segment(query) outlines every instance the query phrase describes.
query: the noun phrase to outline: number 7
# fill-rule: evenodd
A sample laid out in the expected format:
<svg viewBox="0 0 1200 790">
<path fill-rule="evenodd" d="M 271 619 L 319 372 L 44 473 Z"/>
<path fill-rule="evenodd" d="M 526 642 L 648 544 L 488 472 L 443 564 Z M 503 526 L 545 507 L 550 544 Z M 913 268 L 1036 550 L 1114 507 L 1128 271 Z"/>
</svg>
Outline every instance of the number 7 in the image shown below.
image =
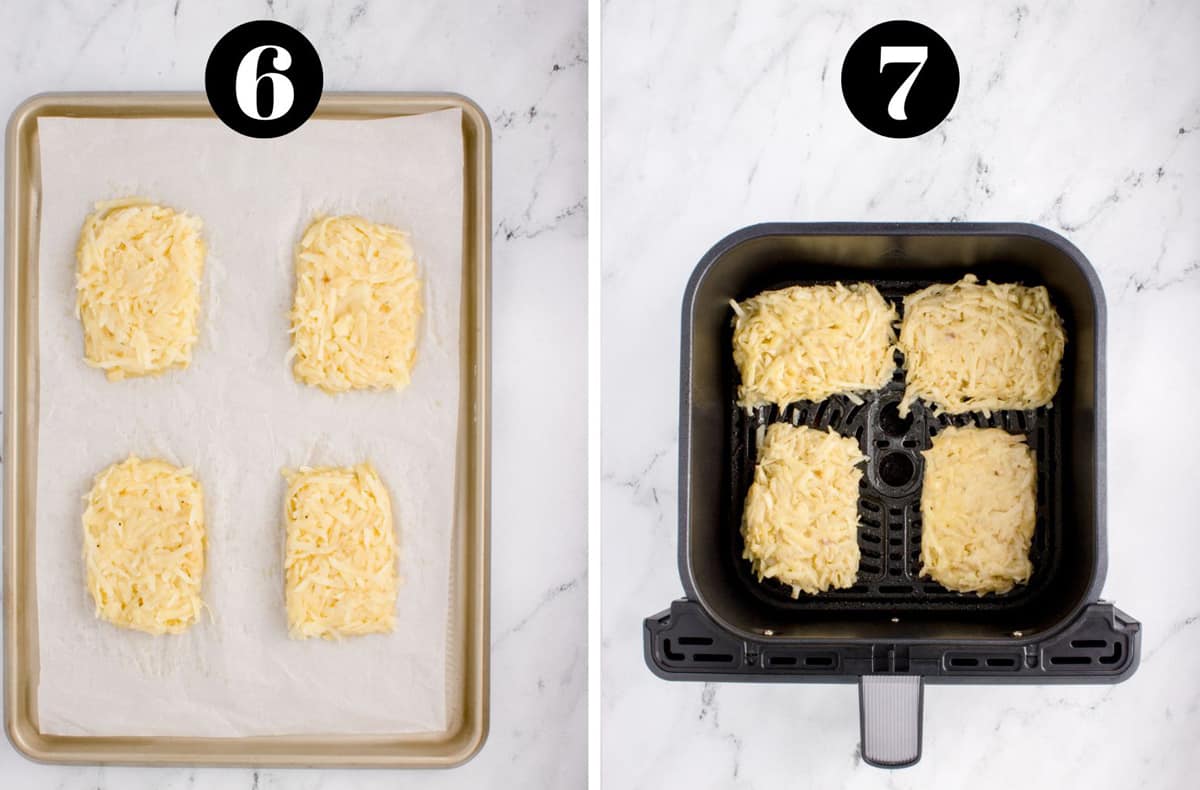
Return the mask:
<svg viewBox="0 0 1200 790">
<path fill-rule="evenodd" d="M 905 105 L 907 98 L 916 79 L 928 59 L 928 46 L 880 46 L 880 73 L 888 65 L 892 63 L 911 63 L 916 64 L 915 68 L 899 87 L 892 97 L 888 104 L 888 115 L 895 120 L 907 120 Z"/>
</svg>

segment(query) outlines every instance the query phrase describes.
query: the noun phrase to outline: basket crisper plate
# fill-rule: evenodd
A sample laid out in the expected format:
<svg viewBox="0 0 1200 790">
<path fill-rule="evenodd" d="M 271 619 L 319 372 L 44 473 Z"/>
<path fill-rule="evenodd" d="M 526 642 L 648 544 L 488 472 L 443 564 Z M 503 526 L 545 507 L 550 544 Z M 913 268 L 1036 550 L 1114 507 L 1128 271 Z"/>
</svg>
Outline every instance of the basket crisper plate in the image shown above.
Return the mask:
<svg viewBox="0 0 1200 790">
<path fill-rule="evenodd" d="M 858 542 L 862 556 L 855 586 L 792 598 L 790 586 L 769 577 L 758 582 L 743 554 L 744 544 L 740 529 L 729 529 L 731 557 L 737 565 L 737 578 L 766 605 L 793 611 L 868 609 L 940 611 L 992 610 L 1019 606 L 1036 594 L 1056 570 L 1061 542 L 1060 457 L 1061 431 L 1054 406 L 1034 410 L 935 416 L 923 401 L 914 402 L 908 419 L 900 418 L 896 409 L 905 388 L 902 354 L 896 352 L 897 371 L 882 389 L 864 394 L 859 405 L 840 395 L 819 402 L 799 401 L 785 407 L 763 406 L 749 413 L 731 399 L 729 523 L 740 525 L 745 498 L 753 479 L 760 432 L 773 422 L 789 422 L 856 438 L 868 459 L 860 485 Z M 922 452 L 930 447 L 931 438 L 949 425 L 999 428 L 1024 437 L 1035 454 L 1037 469 L 1037 519 L 1030 555 L 1034 570 L 1029 582 L 1003 594 L 963 595 L 920 576 Z M 904 296 L 931 283 L 860 280 L 875 285 L 902 316 Z M 729 391 L 736 394 L 740 379 L 735 368 Z M 777 288 L 798 283 L 780 283 Z"/>
<path fill-rule="evenodd" d="M 461 667 L 460 682 L 447 689 L 461 715 L 452 718 L 443 732 L 369 736 L 339 735 L 332 721 L 329 735 L 260 736 L 236 738 L 58 736 L 42 734 L 37 723 L 38 643 L 34 542 L 37 454 L 37 245 L 40 199 L 37 123 L 39 117 L 150 118 L 214 118 L 204 93 L 82 93 L 37 95 L 20 106 L 10 118 L 6 142 L 5 226 L 6 230 L 4 511 L 5 719 L 7 734 L 15 747 L 33 759 L 47 762 L 312 766 L 447 767 L 463 763 L 481 748 L 487 733 L 489 669 L 489 490 L 491 162 L 489 123 L 479 107 L 460 95 L 440 93 L 325 93 L 313 118 L 334 120 L 394 117 L 458 108 L 462 112 L 464 196 L 461 381 L 451 573 L 456 583 L 451 595 L 452 662 Z"/>
</svg>

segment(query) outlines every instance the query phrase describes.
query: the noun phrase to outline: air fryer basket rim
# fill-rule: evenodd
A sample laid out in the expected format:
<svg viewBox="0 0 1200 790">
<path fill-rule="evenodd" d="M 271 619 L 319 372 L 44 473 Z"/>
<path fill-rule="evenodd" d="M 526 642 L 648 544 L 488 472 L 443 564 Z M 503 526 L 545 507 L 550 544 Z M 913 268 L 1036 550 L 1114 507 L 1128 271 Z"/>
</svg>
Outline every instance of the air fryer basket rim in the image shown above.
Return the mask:
<svg viewBox="0 0 1200 790">
<path fill-rule="evenodd" d="M 1107 571 L 1106 422 L 1106 305 L 1100 280 L 1084 253 L 1060 234 L 1035 224 L 995 222 L 977 223 L 937 222 L 897 223 L 819 222 L 767 222 L 748 226 L 726 235 L 705 253 L 689 278 L 682 303 L 682 324 L 679 435 L 679 480 L 683 483 L 691 478 L 692 356 L 695 296 L 715 266 L 727 253 L 748 242 L 771 236 L 871 236 L 896 237 L 943 236 L 1003 236 L 1032 239 L 1051 246 L 1069 259 L 1086 281 L 1094 310 L 1095 350 L 1095 431 L 1093 444 L 1096 456 L 1094 477 L 1096 557 L 1085 592 L 1053 627 L 1024 637 L 1002 640 L 1005 645 L 1016 645 L 1037 642 L 1068 628 L 1086 605 L 1098 599 Z M 694 580 L 691 562 L 691 507 L 690 484 L 678 486 L 679 528 L 677 563 L 686 597 L 699 603 L 719 626 L 742 639 L 764 640 L 764 633 L 748 630 L 726 619 L 706 602 Z M 962 642 L 958 637 L 907 637 L 898 633 L 892 642 L 918 644 L 952 644 Z M 812 638 L 780 634 L 766 637 L 781 643 L 817 644 Z M 880 640 L 875 636 L 837 638 L 839 644 L 877 644 Z M 1001 641 L 980 638 L 978 644 Z"/>
</svg>

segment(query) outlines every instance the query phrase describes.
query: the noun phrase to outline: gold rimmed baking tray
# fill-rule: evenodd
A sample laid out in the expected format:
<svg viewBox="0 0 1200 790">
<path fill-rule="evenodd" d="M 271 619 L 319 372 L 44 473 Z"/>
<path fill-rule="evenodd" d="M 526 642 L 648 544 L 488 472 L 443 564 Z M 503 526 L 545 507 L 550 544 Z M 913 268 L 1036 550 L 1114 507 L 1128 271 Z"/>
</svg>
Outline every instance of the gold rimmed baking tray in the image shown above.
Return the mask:
<svg viewBox="0 0 1200 790">
<path fill-rule="evenodd" d="M 35 95 L 15 110 L 7 126 L 5 204 L 4 577 L 4 694 L 6 731 L 15 748 L 34 760 L 61 763 L 191 764 L 300 766 L 449 767 L 465 762 L 480 749 L 486 737 L 489 711 L 490 329 L 491 159 L 489 122 L 480 108 L 462 95 L 439 93 L 325 93 L 313 118 L 358 120 L 412 115 L 457 107 L 462 112 L 464 201 L 462 307 L 462 392 L 458 432 L 455 517 L 451 567 L 456 584 L 452 594 L 452 628 L 460 637 L 451 642 L 464 669 L 457 688 L 448 689 L 462 715 L 454 716 L 444 731 L 390 736 L 310 735 L 214 738 L 61 736 L 42 733 L 37 722 L 38 656 L 35 545 L 37 430 L 37 244 L 40 221 L 40 171 L 37 120 L 44 117 L 122 118 L 212 118 L 213 114 L 203 93 L 63 93 Z"/>
</svg>

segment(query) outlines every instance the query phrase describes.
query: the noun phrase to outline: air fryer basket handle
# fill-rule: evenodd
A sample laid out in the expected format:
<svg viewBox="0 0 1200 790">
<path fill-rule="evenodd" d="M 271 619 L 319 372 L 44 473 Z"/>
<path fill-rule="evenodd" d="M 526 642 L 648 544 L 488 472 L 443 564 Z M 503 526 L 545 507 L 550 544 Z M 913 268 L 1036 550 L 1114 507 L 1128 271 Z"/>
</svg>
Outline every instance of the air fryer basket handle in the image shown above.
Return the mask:
<svg viewBox="0 0 1200 790">
<path fill-rule="evenodd" d="M 913 765 L 920 759 L 922 736 L 923 677 L 919 675 L 889 674 L 860 676 L 860 706 L 861 752 L 863 760 L 874 767 L 897 768 Z"/>
</svg>

